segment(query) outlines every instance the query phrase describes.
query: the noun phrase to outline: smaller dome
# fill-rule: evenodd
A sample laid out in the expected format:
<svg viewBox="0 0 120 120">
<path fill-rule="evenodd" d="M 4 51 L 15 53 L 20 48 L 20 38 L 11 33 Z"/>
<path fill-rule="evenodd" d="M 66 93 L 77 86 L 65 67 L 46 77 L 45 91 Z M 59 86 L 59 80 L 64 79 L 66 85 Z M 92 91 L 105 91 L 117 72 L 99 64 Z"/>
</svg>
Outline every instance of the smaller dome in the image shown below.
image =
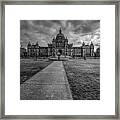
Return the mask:
<svg viewBox="0 0 120 120">
<path fill-rule="evenodd" d="M 31 46 L 31 44 L 29 40 L 28 46 Z"/>
<path fill-rule="evenodd" d="M 36 45 L 39 45 L 37 40 Z"/>
<path fill-rule="evenodd" d="M 90 45 L 93 46 L 93 43 L 92 40 Z"/>
<path fill-rule="evenodd" d="M 82 46 L 85 46 L 85 43 L 83 41 Z"/>
</svg>

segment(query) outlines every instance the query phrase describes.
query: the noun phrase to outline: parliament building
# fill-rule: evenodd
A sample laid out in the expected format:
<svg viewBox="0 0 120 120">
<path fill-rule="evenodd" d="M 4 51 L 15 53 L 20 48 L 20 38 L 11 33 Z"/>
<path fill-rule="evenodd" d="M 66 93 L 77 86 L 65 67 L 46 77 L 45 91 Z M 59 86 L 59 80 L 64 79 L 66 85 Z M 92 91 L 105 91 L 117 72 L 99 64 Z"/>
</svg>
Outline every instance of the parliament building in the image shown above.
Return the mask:
<svg viewBox="0 0 120 120">
<path fill-rule="evenodd" d="M 68 38 L 63 35 L 65 34 L 63 34 L 61 29 L 60 29 L 58 34 L 53 39 L 51 44 L 48 44 L 48 47 L 41 47 L 38 43 L 37 41 L 36 44 L 32 44 L 29 42 L 27 46 L 27 49 L 23 48 L 20 49 L 21 58 L 22 56 L 27 57 L 56 57 L 59 53 L 62 56 L 70 56 L 74 58 L 75 57 L 85 57 L 83 56 L 89 57 L 93 57 L 95 53 L 94 52 L 94 46 L 92 42 L 88 45 L 85 45 L 84 41 L 81 46 L 77 47 L 74 47 L 73 44 L 69 44 L 68 39 Z"/>
</svg>

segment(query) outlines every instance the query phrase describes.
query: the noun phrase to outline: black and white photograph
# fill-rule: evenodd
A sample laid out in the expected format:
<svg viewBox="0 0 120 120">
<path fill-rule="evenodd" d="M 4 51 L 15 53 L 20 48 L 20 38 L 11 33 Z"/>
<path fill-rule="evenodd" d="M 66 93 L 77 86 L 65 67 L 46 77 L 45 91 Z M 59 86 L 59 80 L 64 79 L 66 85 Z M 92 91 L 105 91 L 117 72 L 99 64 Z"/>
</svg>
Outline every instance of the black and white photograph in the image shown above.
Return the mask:
<svg viewBox="0 0 120 120">
<path fill-rule="evenodd" d="M 20 100 L 100 100 L 100 20 L 20 20 Z"/>
<path fill-rule="evenodd" d="M 117 118 L 118 114 L 119 98 L 119 66 L 119 26 L 119 3 L 111 1 L 109 2 L 95 1 L 71 1 L 33 1 L 29 2 L 25 1 L 15 2 L 6 2 L 3 4 L 2 23 L 2 50 L 3 50 L 2 69 L 3 78 L 1 82 L 2 94 L 1 104 L 3 109 L 2 114 L 3 118 L 14 119 L 67 119 L 111 119 Z"/>
</svg>

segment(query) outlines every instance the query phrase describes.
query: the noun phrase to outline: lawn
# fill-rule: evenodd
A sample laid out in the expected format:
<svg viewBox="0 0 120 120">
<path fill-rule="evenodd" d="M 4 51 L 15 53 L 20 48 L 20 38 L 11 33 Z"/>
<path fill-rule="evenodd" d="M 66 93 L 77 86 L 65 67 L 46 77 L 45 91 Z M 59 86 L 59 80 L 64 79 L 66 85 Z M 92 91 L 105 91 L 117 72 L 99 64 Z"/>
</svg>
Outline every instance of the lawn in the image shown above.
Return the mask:
<svg viewBox="0 0 120 120">
<path fill-rule="evenodd" d="M 100 98 L 100 59 L 89 59 L 85 60 L 81 59 L 75 59 L 73 60 L 65 61 L 63 62 L 67 76 L 69 84 L 70 84 L 70 87 L 72 94 L 74 100 L 99 100 Z"/>
<path fill-rule="evenodd" d="M 53 62 L 51 61 L 50 61 L 47 59 L 40 59 L 42 60 L 38 59 L 36 62 L 34 59 L 21 59 L 20 62 L 20 84 L 24 83 L 24 82 L 34 75 L 38 72 L 45 68 L 47 66 Z"/>
</svg>

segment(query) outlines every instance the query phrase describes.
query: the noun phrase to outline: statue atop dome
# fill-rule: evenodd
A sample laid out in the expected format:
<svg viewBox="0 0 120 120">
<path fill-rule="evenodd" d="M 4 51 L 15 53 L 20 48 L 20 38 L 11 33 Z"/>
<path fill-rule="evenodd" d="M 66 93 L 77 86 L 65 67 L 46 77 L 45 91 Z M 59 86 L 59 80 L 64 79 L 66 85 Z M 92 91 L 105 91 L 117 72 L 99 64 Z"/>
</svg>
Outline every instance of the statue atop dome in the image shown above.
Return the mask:
<svg viewBox="0 0 120 120">
<path fill-rule="evenodd" d="M 59 34 L 63 33 L 62 32 L 61 28 L 60 27 Z"/>
</svg>

